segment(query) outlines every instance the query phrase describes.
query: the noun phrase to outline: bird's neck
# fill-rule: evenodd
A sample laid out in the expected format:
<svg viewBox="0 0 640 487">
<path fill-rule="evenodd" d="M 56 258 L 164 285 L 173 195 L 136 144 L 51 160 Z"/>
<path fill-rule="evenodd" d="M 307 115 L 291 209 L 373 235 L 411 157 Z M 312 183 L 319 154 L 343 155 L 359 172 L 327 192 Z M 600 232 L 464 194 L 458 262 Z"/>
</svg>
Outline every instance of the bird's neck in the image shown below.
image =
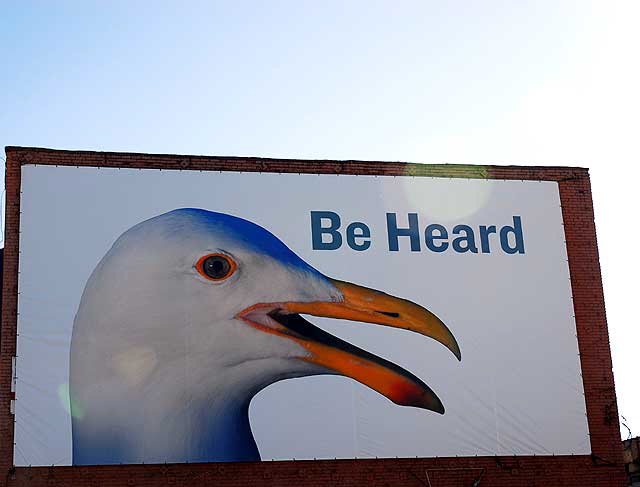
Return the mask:
<svg viewBox="0 0 640 487">
<path fill-rule="evenodd" d="M 260 455 L 251 431 L 248 414 L 249 404 L 255 392 L 240 389 L 229 395 L 227 388 L 226 393 L 199 399 L 184 397 L 179 401 L 167 401 L 165 397 L 154 397 L 153 393 L 143 398 L 129 396 L 129 407 L 122 409 L 109 408 L 106 401 L 103 407 L 89 408 L 84 418 L 74 418 L 73 449 L 73 464 L 78 465 L 113 463 L 166 463 L 237 461 L 260 461 Z"/>
<path fill-rule="evenodd" d="M 192 432 L 189 444 L 189 462 L 235 461 L 260 461 L 260 455 L 250 427 L 248 411 L 251 397 L 237 400 L 228 400 L 221 404 L 207 404 L 196 413 L 192 419 L 196 421 L 198 426 Z"/>
</svg>

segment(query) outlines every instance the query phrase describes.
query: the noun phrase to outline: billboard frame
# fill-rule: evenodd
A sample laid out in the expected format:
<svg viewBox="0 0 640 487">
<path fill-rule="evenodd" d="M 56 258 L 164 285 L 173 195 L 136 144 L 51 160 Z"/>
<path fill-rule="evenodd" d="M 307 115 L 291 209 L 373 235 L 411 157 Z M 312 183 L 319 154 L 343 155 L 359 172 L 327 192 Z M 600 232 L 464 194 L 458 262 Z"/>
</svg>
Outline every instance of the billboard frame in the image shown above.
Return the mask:
<svg viewBox="0 0 640 487">
<path fill-rule="evenodd" d="M 69 151 L 24 147 L 7 147 L 5 239 L 2 311 L 2 327 L 0 338 L 0 472 L 7 472 L 7 480 L 35 485 L 55 481 L 61 485 L 93 484 L 93 480 L 136 479 L 135 485 L 155 485 L 160 477 L 173 478 L 178 482 L 223 485 L 287 485 L 293 474 L 300 482 L 324 485 L 348 483 L 389 485 L 466 485 L 480 478 L 493 485 L 528 485 L 532 475 L 549 477 L 549 485 L 561 481 L 567 485 L 624 485 L 625 479 L 617 409 L 594 220 L 589 174 L 586 168 L 571 167 L 417 164 L 397 162 L 306 160 L 78 151 Z M 250 463 L 97 466 L 93 467 L 14 467 L 14 418 L 12 412 L 13 358 L 16 354 L 20 220 L 21 167 L 35 164 L 63 166 L 214 171 L 364 175 L 550 181 L 558 182 L 565 235 L 591 448 L 591 455 L 559 456 L 478 457 L 354 460 L 289 461 Z"/>
</svg>

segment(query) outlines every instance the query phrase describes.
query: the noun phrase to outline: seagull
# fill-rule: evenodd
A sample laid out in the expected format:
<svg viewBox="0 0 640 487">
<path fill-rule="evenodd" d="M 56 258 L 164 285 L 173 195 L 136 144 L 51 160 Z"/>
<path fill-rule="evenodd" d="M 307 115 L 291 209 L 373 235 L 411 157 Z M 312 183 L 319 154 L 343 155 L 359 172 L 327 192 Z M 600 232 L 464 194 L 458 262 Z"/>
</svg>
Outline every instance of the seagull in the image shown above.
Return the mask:
<svg viewBox="0 0 640 487">
<path fill-rule="evenodd" d="M 452 333 L 436 315 L 415 303 L 372 289 L 327 277 L 300 258 L 272 233 L 256 224 L 232 215 L 185 207 L 142 221 L 121 235 L 97 265 L 87 282 L 74 320 L 70 352 L 70 392 L 73 465 L 133 463 L 259 461 L 261 457 L 250 427 L 248 412 L 251 399 L 266 386 L 285 379 L 323 374 L 348 376 L 400 405 L 416 407 L 444 414 L 443 403 L 424 382 L 399 366 L 340 339 L 311 324 L 302 315 L 342 319 L 406 329 L 433 338 L 448 348 L 460 360 L 460 349 Z"/>
</svg>

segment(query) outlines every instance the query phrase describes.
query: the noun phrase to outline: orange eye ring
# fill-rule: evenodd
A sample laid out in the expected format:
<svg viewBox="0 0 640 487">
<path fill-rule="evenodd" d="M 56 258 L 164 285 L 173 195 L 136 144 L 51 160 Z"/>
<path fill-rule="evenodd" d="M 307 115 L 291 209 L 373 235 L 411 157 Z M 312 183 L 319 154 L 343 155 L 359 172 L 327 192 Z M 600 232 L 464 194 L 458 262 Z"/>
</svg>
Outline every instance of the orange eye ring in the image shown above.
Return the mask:
<svg viewBox="0 0 640 487">
<path fill-rule="evenodd" d="M 214 253 L 203 256 L 196 263 L 196 270 L 205 278 L 212 281 L 221 281 L 227 279 L 235 272 L 237 265 L 234 260 L 224 254 L 218 253 Z"/>
</svg>

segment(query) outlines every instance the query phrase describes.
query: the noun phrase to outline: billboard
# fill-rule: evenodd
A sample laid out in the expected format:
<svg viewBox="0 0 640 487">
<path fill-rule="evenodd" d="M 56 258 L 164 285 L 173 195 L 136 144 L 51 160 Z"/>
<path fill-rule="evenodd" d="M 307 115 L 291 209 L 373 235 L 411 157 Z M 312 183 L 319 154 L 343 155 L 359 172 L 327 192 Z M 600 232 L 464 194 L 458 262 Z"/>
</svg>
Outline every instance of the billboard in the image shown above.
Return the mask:
<svg viewBox="0 0 640 487">
<path fill-rule="evenodd" d="M 22 176 L 14 460 L 16 465 L 63 465 L 333 458 L 587 454 L 590 450 L 558 186 L 555 182 L 434 178 L 114 169 L 23 165 Z"/>
</svg>

